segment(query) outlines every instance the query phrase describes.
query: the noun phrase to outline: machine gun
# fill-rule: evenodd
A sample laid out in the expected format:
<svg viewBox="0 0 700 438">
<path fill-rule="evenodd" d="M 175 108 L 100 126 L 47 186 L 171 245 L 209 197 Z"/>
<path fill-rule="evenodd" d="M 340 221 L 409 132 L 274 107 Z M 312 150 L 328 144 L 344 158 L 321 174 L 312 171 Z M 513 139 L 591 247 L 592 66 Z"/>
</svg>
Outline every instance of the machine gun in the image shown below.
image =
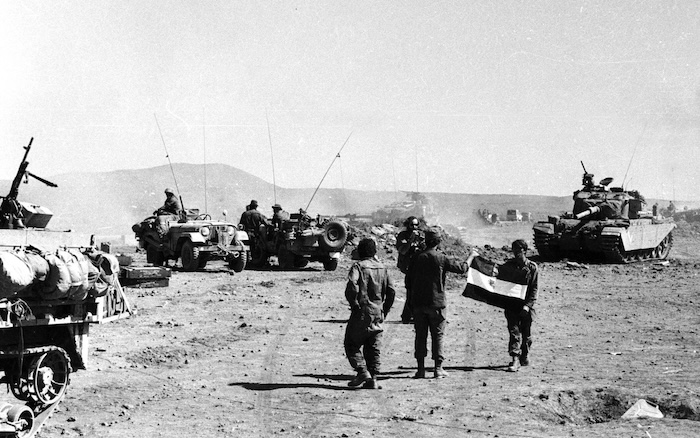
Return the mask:
<svg viewBox="0 0 700 438">
<path fill-rule="evenodd" d="M 27 184 L 29 176 L 51 187 L 57 187 L 57 185 L 28 171 L 27 168 L 29 164 L 27 159 L 33 140 L 32 136 L 27 146 L 22 146 L 25 150 L 24 156 L 12 183 L 9 193 L 3 198 L 0 204 L 0 229 L 17 228 L 26 228 L 23 220 L 24 216 L 21 205 L 17 198 L 20 184 L 23 180 Z"/>
</svg>

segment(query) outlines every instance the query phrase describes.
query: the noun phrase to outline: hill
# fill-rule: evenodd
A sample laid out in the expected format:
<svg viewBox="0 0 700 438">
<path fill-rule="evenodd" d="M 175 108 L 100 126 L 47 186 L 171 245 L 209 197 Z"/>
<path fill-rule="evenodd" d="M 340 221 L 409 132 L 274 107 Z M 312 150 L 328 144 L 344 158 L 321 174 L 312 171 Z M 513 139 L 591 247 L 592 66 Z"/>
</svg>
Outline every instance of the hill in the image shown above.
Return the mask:
<svg viewBox="0 0 700 438">
<path fill-rule="evenodd" d="M 49 226 L 54 229 L 70 229 L 80 232 L 101 235 L 125 235 L 131 238 L 131 226 L 151 214 L 164 200 L 163 190 L 167 187 L 179 190 L 186 208 L 199 208 L 201 212 L 207 211 L 215 218 L 222 218 L 224 209 L 228 214 L 227 219 L 236 223 L 251 199 L 257 200 L 263 213 L 271 216 L 271 206 L 277 201 L 288 211 L 293 212 L 306 207 L 314 192 L 313 188 L 304 189 L 276 187 L 276 196 L 272 184 L 241 170 L 222 164 L 209 164 L 205 167 L 201 165 L 179 163 L 173 165 L 173 171 L 167 165 L 146 169 L 124 170 L 99 173 L 89 172 L 57 175 L 51 179 L 59 186 L 52 189 L 34 180 L 20 187 L 19 200 L 47 207 L 55 214 Z M 531 212 L 534 220 L 546 218 L 547 214 L 556 214 L 571 208 L 570 197 L 495 194 L 489 195 L 440 193 L 425 193 L 432 204 L 441 224 L 450 224 L 458 226 L 481 226 L 475 210 L 485 209 L 502 214 L 510 208 Z M 364 191 L 320 188 L 308 209 L 310 214 L 343 215 L 348 213 L 368 214 L 388 204 L 404 198 L 405 194 L 385 191 Z M 5 194 L 9 190 L 10 180 L 0 181 L 0 193 Z M 173 183 L 173 173 L 178 177 L 177 186 Z M 659 201 L 664 206 L 668 201 Z"/>
</svg>

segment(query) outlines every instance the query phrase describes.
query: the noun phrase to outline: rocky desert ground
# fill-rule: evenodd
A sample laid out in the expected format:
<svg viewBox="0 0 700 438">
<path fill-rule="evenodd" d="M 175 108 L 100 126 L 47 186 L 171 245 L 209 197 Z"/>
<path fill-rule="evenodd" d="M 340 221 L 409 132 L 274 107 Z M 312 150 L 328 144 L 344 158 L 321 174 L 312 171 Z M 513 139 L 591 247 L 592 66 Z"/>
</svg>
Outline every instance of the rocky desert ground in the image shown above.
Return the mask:
<svg viewBox="0 0 700 438">
<path fill-rule="evenodd" d="M 130 303 L 137 313 L 128 319 L 93 327 L 88 368 L 74 373 L 65 399 L 38 435 L 43 438 L 72 437 L 317 437 L 441 436 L 526 437 L 700 437 L 700 288 L 698 284 L 700 231 L 683 223 L 674 233 L 674 246 L 667 264 L 652 262 L 623 265 L 541 263 L 541 292 L 531 365 L 516 373 L 507 373 L 507 333 L 502 310 L 461 297 L 467 278 L 458 275 L 448 277 L 447 378 L 414 380 L 413 327 L 399 323 L 405 292 L 390 244 L 381 248 L 380 257 L 388 264 L 399 295 L 385 328 L 381 390 L 349 389 L 347 383 L 353 374 L 343 353 L 342 340 L 349 311 L 342 294 L 350 259 L 346 255 L 336 271 L 327 273 L 316 263 L 298 271 L 248 270 L 234 275 L 221 264 L 212 263 L 203 271 L 187 273 L 174 268 L 169 288 L 127 288 Z M 464 231 L 465 247 L 491 245 L 497 248 L 516 238 L 531 239 L 531 223 L 513 226 L 483 228 Z M 665 418 L 623 420 L 619 417 L 639 398 L 657 404 Z M 144 255 L 133 253 L 137 263 Z"/>
</svg>

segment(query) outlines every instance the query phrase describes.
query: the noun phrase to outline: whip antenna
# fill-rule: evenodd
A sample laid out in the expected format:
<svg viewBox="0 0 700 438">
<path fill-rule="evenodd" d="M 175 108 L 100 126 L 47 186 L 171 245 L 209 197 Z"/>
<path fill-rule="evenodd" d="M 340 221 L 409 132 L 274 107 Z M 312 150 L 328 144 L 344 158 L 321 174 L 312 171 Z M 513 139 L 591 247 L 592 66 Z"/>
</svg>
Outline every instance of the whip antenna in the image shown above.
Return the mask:
<svg viewBox="0 0 700 438">
<path fill-rule="evenodd" d="M 272 171 L 273 181 L 273 192 L 274 200 L 275 204 L 277 204 L 276 193 L 276 186 L 275 175 L 274 160 L 272 144 L 271 140 L 271 136 L 268 112 L 266 108 L 266 117 L 268 133 L 269 142 L 271 154 Z"/>
<path fill-rule="evenodd" d="M 308 209 L 312 201 L 320 187 L 323 181 L 330 170 L 332 166 L 336 159 L 340 157 L 340 154 L 345 146 L 349 140 L 352 133 L 352 130 L 351 132 L 332 161 L 330 165 L 323 176 L 318 186 L 314 192 L 308 204 L 307 205 L 305 210 L 308 211 Z"/>
<path fill-rule="evenodd" d="M 204 172 L 204 210 L 206 214 L 208 212 L 207 197 L 207 172 L 206 149 L 206 133 L 205 114 L 203 107 L 203 121 L 202 125 L 203 129 L 203 138 Z"/>
<path fill-rule="evenodd" d="M 645 123 L 643 130 L 637 141 L 629 163 L 624 177 L 621 186 L 624 187 L 625 180 L 627 179 L 627 175 L 632 163 L 633 158 L 635 154 L 641 140 L 647 128 L 648 124 L 648 119 Z"/>
<path fill-rule="evenodd" d="M 166 153 L 166 157 L 168 161 L 171 172 L 173 177 L 177 192 L 179 197 L 180 195 L 179 189 L 178 185 L 173 168 L 172 163 L 170 159 L 166 144 L 163 137 L 162 132 L 156 115 L 154 112 L 154 116 L 164 148 Z"/>
</svg>

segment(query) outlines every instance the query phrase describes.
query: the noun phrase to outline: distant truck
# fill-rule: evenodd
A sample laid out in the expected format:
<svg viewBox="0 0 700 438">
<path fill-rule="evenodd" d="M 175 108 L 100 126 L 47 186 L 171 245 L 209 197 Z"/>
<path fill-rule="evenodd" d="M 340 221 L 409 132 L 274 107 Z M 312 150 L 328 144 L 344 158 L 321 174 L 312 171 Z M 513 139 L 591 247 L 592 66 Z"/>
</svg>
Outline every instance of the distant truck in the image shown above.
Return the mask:
<svg viewBox="0 0 700 438">
<path fill-rule="evenodd" d="M 509 221 L 515 221 L 519 222 L 523 221 L 523 216 L 519 210 L 515 209 L 509 209 L 511 210 L 507 210 L 506 216 L 506 220 Z"/>
</svg>

